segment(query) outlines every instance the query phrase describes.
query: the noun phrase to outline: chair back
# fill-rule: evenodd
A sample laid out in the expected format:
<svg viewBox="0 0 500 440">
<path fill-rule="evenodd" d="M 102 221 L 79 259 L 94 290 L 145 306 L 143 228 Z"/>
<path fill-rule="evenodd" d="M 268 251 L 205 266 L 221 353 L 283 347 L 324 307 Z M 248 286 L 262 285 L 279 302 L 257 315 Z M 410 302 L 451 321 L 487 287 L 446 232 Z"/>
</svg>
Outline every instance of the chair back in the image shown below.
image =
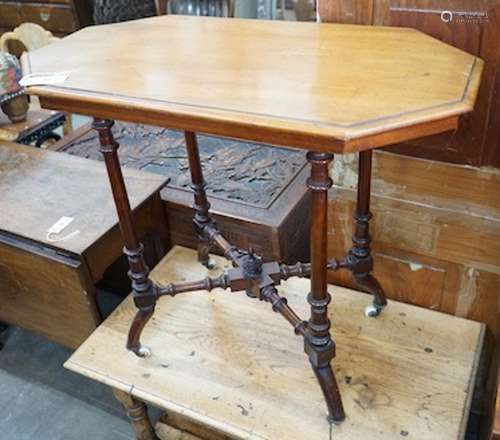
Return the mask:
<svg viewBox="0 0 500 440">
<path fill-rule="evenodd" d="M 26 51 L 32 51 L 39 48 L 59 40 L 59 38 L 53 36 L 52 33 L 46 30 L 38 24 L 32 23 L 23 23 L 12 31 L 3 34 L 0 38 L 0 51 L 9 53 L 9 42 L 16 42 L 21 44 Z"/>
</svg>

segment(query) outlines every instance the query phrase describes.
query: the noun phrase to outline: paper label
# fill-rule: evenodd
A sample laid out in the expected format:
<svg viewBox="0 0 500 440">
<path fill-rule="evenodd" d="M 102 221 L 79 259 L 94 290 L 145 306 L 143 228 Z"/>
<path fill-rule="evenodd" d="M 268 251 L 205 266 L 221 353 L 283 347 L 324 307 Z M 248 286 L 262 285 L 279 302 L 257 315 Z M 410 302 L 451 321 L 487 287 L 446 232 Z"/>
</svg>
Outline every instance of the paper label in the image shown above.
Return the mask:
<svg viewBox="0 0 500 440">
<path fill-rule="evenodd" d="M 49 233 L 58 234 L 63 231 L 66 227 L 74 221 L 74 218 L 70 217 L 63 216 L 54 224 L 50 227 L 48 231 Z"/>
<path fill-rule="evenodd" d="M 69 76 L 71 72 L 57 72 L 53 73 L 49 73 L 45 74 L 41 73 L 33 74 L 29 74 L 23 77 L 19 82 L 21 86 L 25 87 L 37 85 L 50 85 L 59 84 L 65 82 Z"/>
</svg>

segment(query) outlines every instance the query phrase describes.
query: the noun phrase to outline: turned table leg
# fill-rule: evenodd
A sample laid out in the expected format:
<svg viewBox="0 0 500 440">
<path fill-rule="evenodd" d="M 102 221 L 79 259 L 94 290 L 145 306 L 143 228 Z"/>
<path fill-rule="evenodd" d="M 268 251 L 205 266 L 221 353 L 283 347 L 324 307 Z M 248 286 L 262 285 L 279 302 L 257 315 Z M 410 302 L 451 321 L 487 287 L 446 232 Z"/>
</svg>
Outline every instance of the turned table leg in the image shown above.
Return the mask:
<svg viewBox="0 0 500 440">
<path fill-rule="evenodd" d="M 371 180 L 372 162 L 372 150 L 360 152 L 359 157 L 358 187 L 357 194 L 357 205 L 354 217 L 356 223 L 355 232 L 352 238 L 353 242 L 353 246 L 348 255 L 348 261 L 354 277 L 361 289 L 366 291 L 374 296 L 373 306 L 367 308 L 367 316 L 377 316 L 381 311 L 387 302 L 383 289 L 371 273 L 373 269 L 373 260 L 370 247 L 371 239 L 369 232 L 369 222 L 372 217 L 370 210 Z"/>
<path fill-rule="evenodd" d="M 328 189 L 333 185 L 329 175 L 329 165 L 333 158 L 332 154 L 326 153 L 308 152 L 307 158 L 311 166 L 311 175 L 307 182 L 307 186 L 312 193 L 311 216 L 311 291 L 307 297 L 311 307 L 311 314 L 305 338 L 305 350 L 309 357 L 313 369 L 319 382 L 327 404 L 329 415 L 329 420 L 335 423 L 341 422 L 345 417 L 341 398 L 336 380 L 331 367 L 331 361 L 335 355 L 335 345 L 330 334 L 330 321 L 328 317 L 328 305 L 331 299 L 327 289 L 327 206 Z"/>
<path fill-rule="evenodd" d="M 185 138 L 191 176 L 191 187 L 194 193 L 194 207 L 195 213 L 193 222 L 198 235 L 199 242 L 198 247 L 198 260 L 206 267 L 210 269 L 215 268 L 215 262 L 209 258 L 210 245 L 210 241 L 203 233 L 203 229 L 208 225 L 214 225 L 214 222 L 209 213 L 210 205 L 207 198 L 205 190 L 205 185 L 199 152 L 198 144 L 196 134 L 192 132 L 185 132 Z"/>
<path fill-rule="evenodd" d="M 125 244 L 124 252 L 128 258 L 129 266 L 129 276 L 132 282 L 132 288 L 135 305 L 139 309 L 130 328 L 127 344 L 127 348 L 142 357 L 149 355 L 149 350 L 140 345 L 140 336 L 143 329 L 153 314 L 157 296 L 152 282 L 149 278 L 149 270 L 143 258 L 143 245 L 139 242 L 133 221 L 132 213 L 121 169 L 117 152 L 119 145 L 114 139 L 111 129 L 114 123 L 112 120 L 94 119 L 93 128 L 99 133 L 100 149 L 103 155 L 117 211 L 121 233 Z"/>
<path fill-rule="evenodd" d="M 126 411 L 128 417 L 135 431 L 136 440 L 159 440 L 155 432 L 148 415 L 146 405 L 142 402 L 136 399 L 128 393 L 117 389 L 113 389 L 113 392 L 116 398 L 122 405 Z"/>
</svg>

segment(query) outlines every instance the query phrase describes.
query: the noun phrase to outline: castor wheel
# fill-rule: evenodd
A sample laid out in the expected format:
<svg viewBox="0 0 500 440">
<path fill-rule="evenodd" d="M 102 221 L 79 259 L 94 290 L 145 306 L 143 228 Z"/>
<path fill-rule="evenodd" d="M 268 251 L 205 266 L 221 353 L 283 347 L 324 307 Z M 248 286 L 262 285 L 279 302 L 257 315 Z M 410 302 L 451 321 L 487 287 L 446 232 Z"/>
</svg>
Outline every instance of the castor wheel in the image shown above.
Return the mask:
<svg viewBox="0 0 500 440">
<path fill-rule="evenodd" d="M 217 266 L 217 265 L 216 261 L 210 258 L 206 261 L 202 263 L 207 269 L 212 270 L 216 268 Z"/>
<path fill-rule="evenodd" d="M 371 304 L 365 308 L 365 316 L 370 317 L 377 317 L 381 312 L 383 310 L 384 306 L 375 304 Z"/>
<path fill-rule="evenodd" d="M 134 354 L 139 357 L 144 358 L 150 357 L 152 353 L 151 349 L 145 346 L 141 346 L 133 350 Z"/>
</svg>

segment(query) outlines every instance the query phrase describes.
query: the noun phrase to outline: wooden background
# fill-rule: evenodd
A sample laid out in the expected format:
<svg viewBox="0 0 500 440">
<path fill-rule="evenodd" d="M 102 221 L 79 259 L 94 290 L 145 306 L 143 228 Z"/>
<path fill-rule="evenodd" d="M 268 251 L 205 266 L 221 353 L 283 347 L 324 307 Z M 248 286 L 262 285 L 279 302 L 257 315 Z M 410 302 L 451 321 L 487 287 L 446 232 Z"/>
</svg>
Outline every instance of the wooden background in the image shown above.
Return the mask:
<svg viewBox="0 0 500 440">
<path fill-rule="evenodd" d="M 393 153 L 375 152 L 374 165 L 372 211 L 374 216 L 372 228 L 375 273 L 391 298 L 487 323 L 488 330 L 474 406 L 475 411 L 482 414 L 481 438 L 489 438 L 494 408 L 494 399 L 498 375 L 498 346 L 500 331 L 500 110 L 500 0 L 319 0 L 318 8 L 321 21 L 413 27 L 482 58 L 486 63 L 477 103 L 474 112 L 462 118 L 457 132 L 426 138 L 388 148 Z M 335 186 L 330 196 L 329 229 L 329 252 L 331 256 L 342 256 L 350 246 L 357 174 L 357 158 L 353 156 L 337 156 L 333 172 Z M 355 286 L 347 273 L 330 274 L 330 281 L 347 286 Z M 450 22 L 442 20 L 441 13 L 448 10 L 454 15 Z"/>
<path fill-rule="evenodd" d="M 430 137 L 391 149 L 397 151 L 416 156 L 478 166 L 488 165 L 500 168 L 500 0 L 318 0 L 318 10 L 322 21 L 412 27 L 482 58 L 486 63 L 475 111 L 463 120 L 457 132 Z M 446 22 L 441 19 L 441 12 L 449 10 L 453 15 L 451 22 Z"/>
</svg>

